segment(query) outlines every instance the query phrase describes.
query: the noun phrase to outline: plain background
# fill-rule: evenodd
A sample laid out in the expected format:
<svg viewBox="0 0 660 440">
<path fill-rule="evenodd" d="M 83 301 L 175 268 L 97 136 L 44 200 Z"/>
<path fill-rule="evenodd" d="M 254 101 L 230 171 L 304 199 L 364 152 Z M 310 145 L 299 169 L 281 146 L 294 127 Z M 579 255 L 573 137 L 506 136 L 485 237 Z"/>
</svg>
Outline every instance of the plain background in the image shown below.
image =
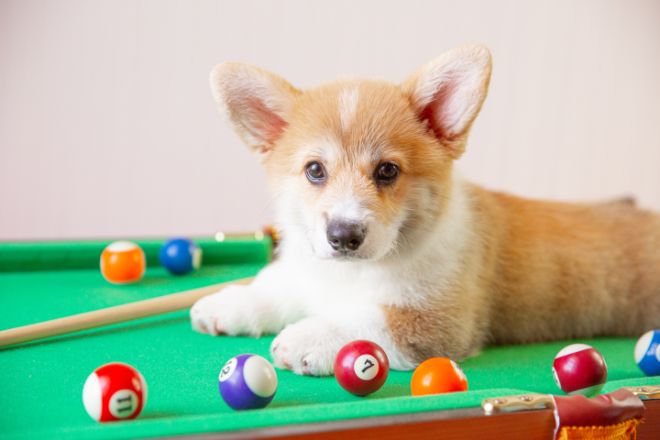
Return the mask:
<svg viewBox="0 0 660 440">
<path fill-rule="evenodd" d="M 0 240 L 24 239 L 188 235 L 208 235 L 220 231 L 252 230 L 270 222 L 271 214 L 263 172 L 216 112 L 208 87 L 208 73 L 214 64 L 227 60 L 248 61 L 281 74 L 297 86 L 307 87 L 342 76 L 375 77 L 398 82 L 422 63 L 463 42 L 483 42 L 491 48 L 495 60 L 489 96 L 459 166 L 463 176 L 481 184 L 527 196 L 571 200 L 603 199 L 624 194 L 635 195 L 643 206 L 660 209 L 660 1 L 557 0 L 553 1 L 268 1 L 0 0 Z"/>
</svg>

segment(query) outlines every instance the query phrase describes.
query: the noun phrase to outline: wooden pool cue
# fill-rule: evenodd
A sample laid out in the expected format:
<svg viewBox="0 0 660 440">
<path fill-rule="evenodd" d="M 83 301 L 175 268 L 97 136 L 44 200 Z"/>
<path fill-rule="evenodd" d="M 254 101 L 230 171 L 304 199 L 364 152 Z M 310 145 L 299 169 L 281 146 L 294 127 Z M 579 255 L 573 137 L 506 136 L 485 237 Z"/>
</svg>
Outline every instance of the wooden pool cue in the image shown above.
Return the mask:
<svg viewBox="0 0 660 440">
<path fill-rule="evenodd" d="M 272 244 L 274 250 L 279 244 L 280 238 L 279 234 L 276 229 L 272 226 L 264 226 L 261 230 L 240 232 L 217 232 L 214 236 L 215 240 L 221 242 L 229 238 L 247 238 L 245 237 L 253 238 L 257 240 L 262 240 L 266 237 L 270 237 Z"/>
<path fill-rule="evenodd" d="M 221 290 L 231 285 L 242 284 L 249 284 L 253 278 L 245 278 L 234 281 L 225 282 L 172 294 L 88 312 L 0 331 L 0 348 L 16 344 L 103 326 L 180 310 L 191 307 L 198 299 Z"/>
</svg>

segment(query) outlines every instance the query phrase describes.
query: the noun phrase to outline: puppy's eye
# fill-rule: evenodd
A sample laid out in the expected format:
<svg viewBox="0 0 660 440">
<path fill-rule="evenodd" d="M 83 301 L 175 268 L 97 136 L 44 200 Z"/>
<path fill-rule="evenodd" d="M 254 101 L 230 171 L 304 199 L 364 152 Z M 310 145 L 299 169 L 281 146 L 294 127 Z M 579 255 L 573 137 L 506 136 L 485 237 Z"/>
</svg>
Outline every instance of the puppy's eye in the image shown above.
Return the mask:
<svg viewBox="0 0 660 440">
<path fill-rule="evenodd" d="M 393 183 L 399 175 L 400 171 L 398 166 L 391 162 L 384 162 L 378 165 L 374 173 L 374 178 L 376 182 L 380 185 L 387 185 Z"/>
<path fill-rule="evenodd" d="M 311 183 L 316 184 L 320 184 L 326 181 L 326 172 L 322 164 L 316 161 L 313 161 L 308 163 L 305 167 L 305 174 L 307 178 Z"/>
</svg>

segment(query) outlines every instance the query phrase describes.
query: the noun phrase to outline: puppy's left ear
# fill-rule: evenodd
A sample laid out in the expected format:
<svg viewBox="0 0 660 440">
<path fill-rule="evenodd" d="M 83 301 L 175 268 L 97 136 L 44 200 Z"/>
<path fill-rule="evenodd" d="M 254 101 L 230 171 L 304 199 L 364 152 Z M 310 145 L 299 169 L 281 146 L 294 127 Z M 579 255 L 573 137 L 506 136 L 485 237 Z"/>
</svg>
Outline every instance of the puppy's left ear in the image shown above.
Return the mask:
<svg viewBox="0 0 660 440">
<path fill-rule="evenodd" d="M 287 127 L 293 100 L 300 92 L 281 77 L 254 66 L 242 63 L 228 62 L 216 66 L 212 71 L 210 77 L 211 88 L 215 100 L 223 113 L 227 115 L 232 123 L 236 132 L 253 151 L 268 152 Z"/>
<path fill-rule="evenodd" d="M 402 84 L 404 92 L 408 95 L 413 107 L 421 121 L 425 122 L 453 158 L 457 158 L 463 153 L 470 128 L 486 97 L 491 73 L 491 57 L 488 49 L 481 45 L 470 45 L 457 48 L 446 53 L 420 68 Z"/>
</svg>

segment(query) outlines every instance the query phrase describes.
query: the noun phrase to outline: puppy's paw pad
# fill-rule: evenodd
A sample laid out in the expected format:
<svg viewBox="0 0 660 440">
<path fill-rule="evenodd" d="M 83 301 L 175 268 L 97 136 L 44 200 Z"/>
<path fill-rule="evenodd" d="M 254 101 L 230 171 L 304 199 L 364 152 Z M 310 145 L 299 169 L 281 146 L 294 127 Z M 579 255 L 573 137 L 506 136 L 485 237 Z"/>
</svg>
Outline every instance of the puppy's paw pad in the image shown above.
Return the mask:
<svg viewBox="0 0 660 440">
<path fill-rule="evenodd" d="M 341 339 L 336 330 L 321 321 L 317 321 L 312 318 L 308 318 L 295 324 L 286 327 L 274 341 L 271 346 L 271 354 L 277 367 L 291 370 L 298 374 L 319 376 L 332 375 L 334 359 L 337 352 L 342 346 Z"/>
<path fill-rule="evenodd" d="M 201 333 L 206 333 L 214 335 L 224 334 L 235 335 L 241 334 L 256 335 L 260 333 L 259 321 L 256 317 L 254 311 L 259 304 L 249 286 L 231 286 L 217 293 L 202 298 L 195 303 L 190 311 L 191 324 L 193 329 Z"/>
</svg>

